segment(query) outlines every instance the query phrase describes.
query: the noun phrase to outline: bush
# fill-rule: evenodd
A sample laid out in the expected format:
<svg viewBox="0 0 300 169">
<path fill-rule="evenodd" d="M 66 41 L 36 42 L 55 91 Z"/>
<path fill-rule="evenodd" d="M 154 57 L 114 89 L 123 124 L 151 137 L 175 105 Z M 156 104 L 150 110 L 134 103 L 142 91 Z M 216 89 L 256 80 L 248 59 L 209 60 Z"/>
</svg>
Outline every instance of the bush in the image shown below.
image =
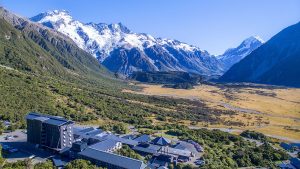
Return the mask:
<svg viewBox="0 0 300 169">
<path fill-rule="evenodd" d="M 48 161 L 41 163 L 37 163 L 34 167 L 34 169 L 54 169 L 55 168 L 53 164 L 50 160 L 46 160 Z"/>
<path fill-rule="evenodd" d="M 162 121 L 166 121 L 167 120 L 165 116 L 158 115 L 157 117 L 156 115 L 156 120 Z"/>
<path fill-rule="evenodd" d="M 65 166 L 65 169 L 101 169 L 99 168 L 91 163 L 91 162 L 86 160 L 80 159 L 76 159 L 78 160 L 74 160 L 69 163 Z"/>
<path fill-rule="evenodd" d="M 127 145 L 123 145 L 122 148 L 117 151 L 117 153 L 123 156 L 124 156 L 140 160 L 143 160 L 142 156 L 137 153 L 128 146 Z"/>
<path fill-rule="evenodd" d="M 241 136 L 246 138 L 253 139 L 265 142 L 266 141 L 268 141 L 268 138 L 263 134 L 258 132 L 246 130 L 247 131 L 244 131 L 240 134 Z"/>
<path fill-rule="evenodd" d="M 111 131 L 117 134 L 124 134 L 128 133 L 128 127 L 123 123 L 119 123 L 117 122 L 113 124 L 106 124 L 99 127 L 100 128 L 106 131 Z"/>
</svg>

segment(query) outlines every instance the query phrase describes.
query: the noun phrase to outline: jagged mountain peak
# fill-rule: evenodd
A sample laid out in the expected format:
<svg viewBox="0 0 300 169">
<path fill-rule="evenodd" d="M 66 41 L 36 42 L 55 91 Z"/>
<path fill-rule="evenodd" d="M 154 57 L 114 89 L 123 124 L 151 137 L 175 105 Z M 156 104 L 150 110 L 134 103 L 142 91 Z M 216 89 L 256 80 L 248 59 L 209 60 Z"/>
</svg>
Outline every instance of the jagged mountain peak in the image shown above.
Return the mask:
<svg viewBox="0 0 300 169">
<path fill-rule="evenodd" d="M 41 22 L 41 23 L 45 21 L 46 20 L 48 21 L 57 22 L 57 21 L 65 19 L 66 20 L 70 20 L 68 21 L 72 20 L 72 17 L 68 11 L 64 10 L 51 10 L 53 11 L 49 11 L 38 14 L 38 15 L 31 18 L 29 19 L 36 22 Z"/>
<path fill-rule="evenodd" d="M 264 43 L 264 41 L 260 36 L 256 35 L 255 36 L 251 36 L 243 41 L 242 44 L 245 43 L 253 43 L 257 42 Z"/>
<path fill-rule="evenodd" d="M 99 31 L 100 32 L 104 30 L 108 29 L 113 33 L 124 33 L 129 34 L 127 33 L 132 33 L 130 29 L 128 28 L 123 24 L 121 22 L 117 23 L 108 24 L 104 23 L 95 23 L 91 22 L 86 24 L 87 25 L 89 25 L 93 27 Z"/>
<path fill-rule="evenodd" d="M 208 75 L 221 74 L 222 70 L 218 61 L 215 57 L 195 46 L 175 40 L 163 38 L 157 38 L 145 33 L 135 33 L 133 32 L 121 23 L 105 24 L 107 23 L 83 23 L 72 18 L 68 12 L 62 11 L 51 11 L 53 12 L 41 14 L 30 19 L 37 22 L 54 29 L 68 36 L 81 48 L 87 51 L 97 58 L 102 63 L 112 71 L 128 75 L 134 71 L 182 71 Z"/>
<path fill-rule="evenodd" d="M 256 50 L 256 48 L 264 43 L 264 39 L 263 41 L 260 37 L 256 35 L 257 36 L 252 36 L 246 39 L 237 47 L 240 51 L 245 50 L 253 49 L 255 48 Z"/>
<path fill-rule="evenodd" d="M 221 58 L 225 56 L 229 53 L 238 49 L 241 50 L 246 49 L 246 50 L 252 47 L 250 46 L 253 45 L 257 46 L 257 44 L 263 44 L 264 42 L 264 40 L 257 35 L 253 36 L 249 36 L 251 37 L 247 38 L 240 43 L 240 45 L 235 48 L 230 48 L 225 51 L 224 54 L 223 54 L 217 57 Z"/>
<path fill-rule="evenodd" d="M 253 51 L 262 45 L 265 42 L 258 36 L 252 36 L 248 38 L 242 41 L 242 42 L 239 46 L 235 48 L 231 48 L 225 51 L 223 55 L 218 56 L 218 59 L 222 62 L 224 70 L 226 71 L 227 70 L 233 65 L 241 60 L 248 55 Z"/>
<path fill-rule="evenodd" d="M 57 9 L 53 10 L 50 10 L 46 12 L 41 13 L 38 15 L 51 16 L 70 16 L 71 17 L 70 13 L 69 12 L 69 11 L 62 9 Z"/>
</svg>

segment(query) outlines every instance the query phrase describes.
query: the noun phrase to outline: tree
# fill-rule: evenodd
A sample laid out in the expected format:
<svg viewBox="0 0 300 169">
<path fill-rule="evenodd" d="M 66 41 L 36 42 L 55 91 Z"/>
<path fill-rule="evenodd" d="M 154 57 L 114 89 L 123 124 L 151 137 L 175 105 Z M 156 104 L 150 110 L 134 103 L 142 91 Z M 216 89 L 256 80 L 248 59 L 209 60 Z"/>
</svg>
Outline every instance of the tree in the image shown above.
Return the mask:
<svg viewBox="0 0 300 169">
<path fill-rule="evenodd" d="M 67 164 L 65 168 L 66 169 L 98 169 L 98 167 L 94 165 L 89 161 L 81 159 L 76 159 L 78 160 L 74 160 Z"/>
<path fill-rule="evenodd" d="M 26 159 L 24 160 L 26 168 L 27 169 L 32 169 L 33 168 L 33 164 L 31 159 Z"/>
<path fill-rule="evenodd" d="M 166 121 L 167 120 L 165 116 L 159 115 L 157 115 L 156 118 L 156 120 L 162 121 Z"/>
<path fill-rule="evenodd" d="M 0 135 L 2 135 L 4 131 L 5 126 L 4 126 L 2 122 L 0 122 Z"/>
<path fill-rule="evenodd" d="M 193 166 L 190 164 L 188 164 L 182 167 L 184 168 L 181 169 L 193 169 Z"/>
<path fill-rule="evenodd" d="M 0 144 L 0 168 L 2 168 L 4 164 L 5 160 L 2 156 L 2 146 Z"/>
<path fill-rule="evenodd" d="M 112 124 L 106 124 L 98 127 L 106 131 L 113 131 L 115 133 L 120 134 L 124 134 L 128 133 L 128 129 L 126 125 L 123 123 L 116 123 Z"/>
<path fill-rule="evenodd" d="M 34 169 L 54 169 L 53 163 L 49 160 L 48 160 L 45 162 L 41 163 L 37 163 L 34 167 Z"/>
<path fill-rule="evenodd" d="M 169 169 L 174 169 L 174 164 L 170 163 L 168 166 Z"/>
<path fill-rule="evenodd" d="M 11 131 L 15 131 L 16 130 L 16 126 L 13 124 L 12 124 L 8 126 L 7 129 L 7 130 Z"/>
<path fill-rule="evenodd" d="M 117 151 L 117 153 L 123 156 L 124 156 L 140 160 L 144 159 L 143 158 L 128 146 L 127 145 L 123 145 L 121 149 Z"/>
<path fill-rule="evenodd" d="M 27 169 L 27 167 L 29 167 L 28 163 L 27 163 L 24 161 L 16 161 L 18 162 L 10 163 L 5 163 L 5 165 L 1 168 L 6 169 Z"/>
</svg>

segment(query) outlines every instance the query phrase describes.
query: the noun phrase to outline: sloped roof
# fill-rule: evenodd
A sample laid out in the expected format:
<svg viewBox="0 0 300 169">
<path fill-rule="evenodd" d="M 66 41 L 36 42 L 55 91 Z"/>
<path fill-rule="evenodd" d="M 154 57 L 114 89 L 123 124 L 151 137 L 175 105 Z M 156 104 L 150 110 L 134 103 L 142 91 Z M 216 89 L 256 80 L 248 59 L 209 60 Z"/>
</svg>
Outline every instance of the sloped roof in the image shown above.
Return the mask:
<svg viewBox="0 0 300 169">
<path fill-rule="evenodd" d="M 146 143 L 147 142 L 151 141 L 151 139 L 150 135 L 142 135 L 134 139 L 135 141 L 142 142 Z"/>
<path fill-rule="evenodd" d="M 143 161 L 126 157 L 111 153 L 93 149 L 92 148 L 88 148 L 83 151 L 79 153 L 80 156 L 85 157 L 96 160 L 106 163 L 116 166 L 121 167 L 127 169 L 143 169 L 147 166 L 143 163 Z"/>
<path fill-rule="evenodd" d="M 160 153 L 174 155 L 179 156 L 190 157 L 192 156 L 192 152 L 191 151 L 178 149 L 173 148 L 165 146 L 166 147 L 162 147 L 160 151 Z"/>
<path fill-rule="evenodd" d="M 164 137 L 156 137 L 153 141 L 152 139 L 152 143 L 163 146 L 167 145 L 171 143 L 171 140 L 168 139 Z"/>
<path fill-rule="evenodd" d="M 290 160 L 291 164 L 297 168 L 300 168 L 300 159 L 298 158 L 291 158 Z"/>
<path fill-rule="evenodd" d="M 99 142 L 88 147 L 90 148 L 103 151 L 106 151 L 113 148 L 117 145 L 118 141 L 113 140 L 109 139 L 105 140 L 101 142 Z"/>
<path fill-rule="evenodd" d="M 141 152 L 150 154 L 154 154 L 158 152 L 161 148 L 161 146 L 149 144 L 147 146 L 141 145 L 136 146 L 131 149 Z"/>
<path fill-rule="evenodd" d="M 138 141 L 129 139 L 122 138 L 117 136 L 113 134 L 109 134 L 101 137 L 97 136 L 92 137 L 95 139 L 100 140 L 98 141 L 103 141 L 108 139 L 117 141 L 127 145 L 134 146 L 138 145 Z"/>
<path fill-rule="evenodd" d="M 177 144 L 174 148 L 176 149 L 187 150 L 187 147 L 185 145 L 181 144 Z"/>
<path fill-rule="evenodd" d="M 58 158 L 52 158 L 52 160 L 55 166 L 58 167 L 64 167 L 67 163 Z"/>
<path fill-rule="evenodd" d="M 69 123 L 73 123 L 73 122 L 64 118 L 56 116 L 45 115 L 43 114 L 32 112 L 30 113 L 26 116 L 26 119 L 32 120 L 35 119 L 33 120 L 38 120 L 48 124 L 54 125 L 58 125 L 59 126 L 69 122 Z"/>
<path fill-rule="evenodd" d="M 74 133 L 75 136 L 81 138 L 88 139 L 99 134 L 100 134 L 104 132 L 103 130 L 92 127 L 80 129 L 76 127 Z"/>
<path fill-rule="evenodd" d="M 68 121 L 56 119 L 52 119 L 50 118 L 47 120 L 43 122 L 49 124 L 53 125 L 60 126 L 68 122 Z"/>
</svg>

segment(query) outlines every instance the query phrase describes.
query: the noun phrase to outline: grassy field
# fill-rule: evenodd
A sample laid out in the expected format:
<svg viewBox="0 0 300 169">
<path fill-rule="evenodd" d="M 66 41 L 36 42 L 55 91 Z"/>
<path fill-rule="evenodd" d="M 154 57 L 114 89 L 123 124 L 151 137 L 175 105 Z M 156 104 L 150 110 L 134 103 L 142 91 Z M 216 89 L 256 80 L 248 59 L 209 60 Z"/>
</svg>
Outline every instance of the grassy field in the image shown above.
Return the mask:
<svg viewBox="0 0 300 169">
<path fill-rule="evenodd" d="M 140 94 L 166 96 L 171 97 L 197 100 L 201 100 L 208 106 L 219 109 L 229 109 L 234 110 L 238 113 L 235 115 L 222 115 L 223 121 L 218 124 L 197 123 L 195 126 L 201 127 L 220 128 L 230 128 L 242 130 L 249 129 L 264 133 L 264 134 L 286 140 L 296 141 L 300 141 L 300 89 L 290 88 L 283 88 L 258 85 L 225 86 L 213 85 L 204 85 L 196 86 L 195 89 L 190 90 L 178 89 L 164 88 L 160 85 L 151 85 L 141 84 L 144 90 L 138 91 L 123 91 L 126 92 L 132 92 Z M 244 125 L 231 125 L 235 122 L 240 122 Z M 190 125 L 191 121 L 183 121 L 184 124 Z"/>
</svg>

